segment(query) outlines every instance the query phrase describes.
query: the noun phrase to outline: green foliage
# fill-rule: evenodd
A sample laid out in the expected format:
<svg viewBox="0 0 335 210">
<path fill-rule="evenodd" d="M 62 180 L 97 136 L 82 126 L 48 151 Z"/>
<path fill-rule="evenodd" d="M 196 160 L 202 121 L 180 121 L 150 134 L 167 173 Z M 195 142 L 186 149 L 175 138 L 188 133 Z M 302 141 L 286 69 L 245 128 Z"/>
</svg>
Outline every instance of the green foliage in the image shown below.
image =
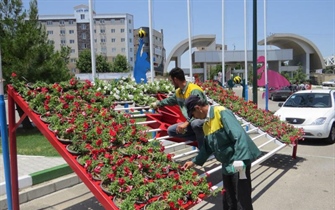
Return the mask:
<svg viewBox="0 0 335 210">
<path fill-rule="evenodd" d="M 210 71 L 210 75 L 209 79 L 212 80 L 213 80 L 215 75 L 216 77 L 220 71 L 221 73 L 222 69 L 222 64 L 220 64 L 216 65 L 217 66 L 211 68 Z"/>
<path fill-rule="evenodd" d="M 307 76 L 304 72 L 303 74 L 303 70 L 301 65 L 299 65 L 299 68 L 295 71 L 293 73 L 293 81 L 300 82 L 304 82 L 306 80 Z"/>
<path fill-rule="evenodd" d="M 281 71 L 281 75 L 285 77 L 286 79 L 292 83 L 292 78 L 291 80 L 289 72 L 287 72 L 283 71 L 282 73 Z"/>
<path fill-rule="evenodd" d="M 87 49 L 80 52 L 79 57 L 77 61 L 76 66 L 80 71 L 82 73 L 91 73 L 92 71 L 91 52 L 89 49 Z M 96 58 L 96 72 L 100 73 L 107 72 L 111 72 L 111 63 L 108 62 L 106 57 L 102 55 L 97 55 Z"/>
<path fill-rule="evenodd" d="M 114 62 L 112 63 L 111 70 L 113 72 L 129 72 L 130 70 L 130 66 L 125 56 L 118 54 L 115 58 Z"/>
<path fill-rule="evenodd" d="M 69 53 L 69 48 L 64 48 L 59 52 L 54 50 L 54 46 L 48 43 L 47 35 L 44 27 L 39 22 L 38 17 L 37 0 L 32 0 L 30 3 L 30 8 L 28 12 L 23 11 L 22 1 L 17 0 L 15 1 L 4 1 L 0 6 L 0 43 L 2 54 L 2 59 L 3 75 L 6 81 L 8 81 L 12 72 L 15 72 L 19 78 L 24 77 L 30 82 L 34 82 L 40 80 L 50 83 L 59 81 L 68 80 L 70 77 L 69 71 L 66 66 L 68 61 Z"/>
</svg>

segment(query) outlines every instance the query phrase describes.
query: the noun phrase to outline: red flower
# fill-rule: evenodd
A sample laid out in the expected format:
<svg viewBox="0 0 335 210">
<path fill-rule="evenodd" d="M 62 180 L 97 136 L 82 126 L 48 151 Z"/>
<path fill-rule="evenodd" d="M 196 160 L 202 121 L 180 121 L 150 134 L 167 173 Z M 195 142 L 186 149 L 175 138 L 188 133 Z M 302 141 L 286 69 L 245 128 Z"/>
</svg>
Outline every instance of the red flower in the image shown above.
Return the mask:
<svg viewBox="0 0 335 210">
<path fill-rule="evenodd" d="M 122 178 L 120 178 L 119 177 L 118 182 L 120 186 L 124 185 L 126 181 Z"/>
<path fill-rule="evenodd" d="M 12 72 L 11 76 L 14 77 L 18 76 L 17 75 L 16 73 Z"/>
<path fill-rule="evenodd" d="M 99 139 L 96 141 L 96 145 L 99 146 L 102 144 L 102 141 L 103 140 Z"/>
</svg>

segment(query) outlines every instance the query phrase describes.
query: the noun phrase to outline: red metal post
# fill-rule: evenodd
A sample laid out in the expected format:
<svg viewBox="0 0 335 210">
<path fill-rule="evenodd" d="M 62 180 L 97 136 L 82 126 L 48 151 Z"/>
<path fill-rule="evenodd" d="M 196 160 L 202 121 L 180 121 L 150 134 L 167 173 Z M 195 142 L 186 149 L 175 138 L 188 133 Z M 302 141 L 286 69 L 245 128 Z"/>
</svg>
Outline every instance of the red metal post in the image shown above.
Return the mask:
<svg viewBox="0 0 335 210">
<path fill-rule="evenodd" d="M 17 157 L 17 146 L 16 142 L 15 125 L 15 107 L 14 100 L 11 94 L 8 94 L 8 113 L 9 133 L 9 139 L 10 159 L 10 170 L 11 174 L 12 200 L 12 204 L 13 210 L 19 210 L 19 206 L 18 183 L 18 178 Z"/>
</svg>

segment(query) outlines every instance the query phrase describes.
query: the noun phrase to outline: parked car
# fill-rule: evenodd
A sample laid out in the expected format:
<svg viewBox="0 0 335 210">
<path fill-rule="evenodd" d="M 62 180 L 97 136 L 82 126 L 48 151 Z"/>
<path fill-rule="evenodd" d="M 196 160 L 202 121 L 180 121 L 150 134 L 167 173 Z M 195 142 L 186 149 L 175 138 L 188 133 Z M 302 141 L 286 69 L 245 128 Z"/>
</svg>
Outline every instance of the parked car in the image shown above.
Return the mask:
<svg viewBox="0 0 335 210">
<path fill-rule="evenodd" d="M 322 81 L 322 86 L 333 87 L 335 87 L 335 79 L 331 79 L 331 80 L 323 82 Z"/>
<path fill-rule="evenodd" d="M 283 88 L 275 89 L 271 89 L 270 87 L 269 92 L 269 97 L 272 101 L 281 100 L 285 100 L 292 94 L 292 90 L 288 87 L 281 87 Z"/>
<path fill-rule="evenodd" d="M 304 90 L 294 93 L 283 103 L 278 104 L 281 108 L 273 114 L 279 117 L 281 121 L 285 121 L 290 124 L 298 128 L 303 128 L 305 133 L 303 138 L 310 138 L 325 139 L 326 142 L 331 143 L 335 143 L 335 90 L 319 89 L 314 90 Z"/>
</svg>

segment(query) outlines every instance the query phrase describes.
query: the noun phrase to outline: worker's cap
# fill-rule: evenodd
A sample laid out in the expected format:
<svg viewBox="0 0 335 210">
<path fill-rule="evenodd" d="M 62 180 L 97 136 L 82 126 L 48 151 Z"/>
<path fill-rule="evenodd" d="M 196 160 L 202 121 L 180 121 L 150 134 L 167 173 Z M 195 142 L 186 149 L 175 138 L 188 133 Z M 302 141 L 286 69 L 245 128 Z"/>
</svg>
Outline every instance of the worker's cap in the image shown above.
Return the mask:
<svg viewBox="0 0 335 210">
<path fill-rule="evenodd" d="M 192 118 L 192 114 L 194 110 L 194 107 L 199 104 L 197 103 L 201 100 L 199 96 L 197 95 L 192 95 L 190 96 L 186 99 L 185 105 L 187 109 L 187 113 L 189 118 Z"/>
</svg>

